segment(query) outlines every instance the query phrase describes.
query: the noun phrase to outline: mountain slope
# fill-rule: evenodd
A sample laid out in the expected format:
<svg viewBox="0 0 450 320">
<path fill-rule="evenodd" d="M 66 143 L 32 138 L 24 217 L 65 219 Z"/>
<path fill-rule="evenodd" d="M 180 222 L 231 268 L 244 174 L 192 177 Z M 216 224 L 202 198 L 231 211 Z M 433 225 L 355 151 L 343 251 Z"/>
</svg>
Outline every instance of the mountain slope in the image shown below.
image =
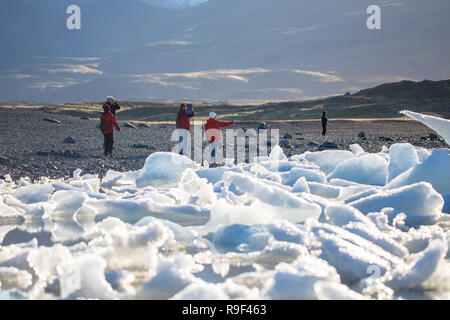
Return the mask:
<svg viewBox="0 0 450 320">
<path fill-rule="evenodd" d="M 449 77 L 448 53 L 450 49 L 448 39 L 450 3 L 446 0 L 427 2 L 416 0 L 403 1 L 391 0 L 382 2 L 382 30 L 371 31 L 366 28 L 366 8 L 373 1 L 359 0 L 327 0 L 323 2 L 304 0 L 210 0 L 198 6 L 176 10 L 151 6 L 139 0 L 81 0 L 77 2 L 82 9 L 82 31 L 65 30 L 65 6 L 74 1 L 58 0 L 30 1 L 0 1 L 0 36 L 7 50 L 0 52 L 0 99 L 35 100 L 56 102 L 97 100 L 111 94 L 128 100 L 208 100 L 212 101 L 279 100 L 297 100 L 355 91 L 381 83 L 401 80 L 442 79 Z"/>
</svg>

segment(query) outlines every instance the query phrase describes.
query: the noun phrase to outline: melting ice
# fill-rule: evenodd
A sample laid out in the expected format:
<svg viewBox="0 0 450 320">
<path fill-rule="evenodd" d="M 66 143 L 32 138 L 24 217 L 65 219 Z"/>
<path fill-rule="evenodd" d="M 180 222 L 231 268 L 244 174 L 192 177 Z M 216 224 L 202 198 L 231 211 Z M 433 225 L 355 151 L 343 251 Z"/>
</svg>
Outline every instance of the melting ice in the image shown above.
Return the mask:
<svg viewBox="0 0 450 320">
<path fill-rule="evenodd" d="M 288 158 L 276 147 L 277 154 L 254 163 L 209 169 L 199 166 L 187 158 L 171 153 L 156 153 L 149 156 L 142 170 L 122 173 L 110 170 L 104 178 L 75 171 L 72 179 L 56 180 L 45 178 L 32 184 L 26 177 L 17 182 L 0 179 L 0 299 L 347 299 L 450 298 L 450 256 L 448 249 L 450 238 L 450 149 L 427 150 L 407 144 L 396 144 L 376 154 L 365 153 L 359 145 L 352 145 L 351 151 L 310 152 Z"/>
</svg>

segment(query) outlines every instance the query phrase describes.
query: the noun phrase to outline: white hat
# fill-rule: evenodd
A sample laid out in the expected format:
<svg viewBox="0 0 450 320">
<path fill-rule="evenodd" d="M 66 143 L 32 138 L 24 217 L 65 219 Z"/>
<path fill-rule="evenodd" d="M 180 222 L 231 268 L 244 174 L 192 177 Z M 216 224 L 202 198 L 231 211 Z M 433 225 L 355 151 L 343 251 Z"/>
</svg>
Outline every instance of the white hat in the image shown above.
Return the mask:
<svg viewBox="0 0 450 320">
<path fill-rule="evenodd" d="M 106 100 L 115 100 L 114 97 L 110 96 L 108 96 L 107 95 Z"/>
<path fill-rule="evenodd" d="M 214 112 L 210 112 L 209 115 L 210 118 L 216 118 L 217 116 L 218 115 Z"/>
</svg>

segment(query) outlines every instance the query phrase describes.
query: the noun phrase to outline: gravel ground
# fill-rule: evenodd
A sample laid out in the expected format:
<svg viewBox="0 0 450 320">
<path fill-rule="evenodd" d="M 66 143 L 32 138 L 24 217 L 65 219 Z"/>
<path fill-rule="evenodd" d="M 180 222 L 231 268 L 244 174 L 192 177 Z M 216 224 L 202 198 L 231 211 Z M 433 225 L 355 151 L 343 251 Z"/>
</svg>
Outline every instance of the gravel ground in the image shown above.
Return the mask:
<svg viewBox="0 0 450 320">
<path fill-rule="evenodd" d="M 142 168 L 148 155 L 160 151 L 171 151 L 175 144 L 169 141 L 175 126 L 171 124 L 152 124 L 148 129 L 140 126 L 136 129 L 125 126 L 118 113 L 119 122 L 123 131 L 115 134 L 114 159 L 103 157 L 103 137 L 98 128 L 99 120 L 87 120 L 76 117 L 19 109 L 0 108 L 0 179 L 9 174 L 14 181 L 26 176 L 35 181 L 44 177 L 59 178 L 70 177 L 77 168 L 83 169 L 83 174 L 88 173 L 103 175 L 110 169 L 118 171 L 136 170 Z M 434 131 L 417 122 L 392 120 L 360 121 L 329 120 L 327 137 L 321 136 L 320 120 L 316 121 L 292 122 L 273 122 L 268 124 L 271 129 L 279 129 L 281 145 L 285 146 L 284 151 L 289 156 L 310 151 L 318 151 L 325 148 L 320 146 L 325 142 L 334 143 L 336 148 L 348 150 L 350 144 L 357 143 L 367 152 L 380 152 L 383 146 L 389 147 L 392 143 L 404 142 L 430 149 L 448 147 L 441 137 L 433 137 Z M 245 122 L 236 124 L 230 128 L 257 129 L 258 123 Z M 63 143 L 67 137 L 72 137 L 75 143 Z M 60 123 L 49 122 L 43 119 L 57 119 Z M 365 132 L 365 138 L 357 137 L 360 132 Z M 292 138 L 282 138 L 287 132 Z M 140 148 L 135 146 L 141 144 Z"/>
</svg>

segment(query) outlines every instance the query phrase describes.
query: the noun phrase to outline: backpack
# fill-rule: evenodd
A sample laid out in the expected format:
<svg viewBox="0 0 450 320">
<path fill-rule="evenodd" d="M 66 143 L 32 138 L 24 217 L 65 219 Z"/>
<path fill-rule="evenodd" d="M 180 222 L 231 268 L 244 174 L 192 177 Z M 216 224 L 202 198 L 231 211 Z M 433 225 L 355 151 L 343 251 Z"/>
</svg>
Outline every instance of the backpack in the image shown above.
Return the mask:
<svg viewBox="0 0 450 320">
<path fill-rule="evenodd" d="M 100 123 L 100 130 L 103 131 L 107 131 L 109 127 L 108 125 L 108 121 L 107 121 L 109 117 L 109 116 L 107 117 L 102 117 Z"/>
</svg>

